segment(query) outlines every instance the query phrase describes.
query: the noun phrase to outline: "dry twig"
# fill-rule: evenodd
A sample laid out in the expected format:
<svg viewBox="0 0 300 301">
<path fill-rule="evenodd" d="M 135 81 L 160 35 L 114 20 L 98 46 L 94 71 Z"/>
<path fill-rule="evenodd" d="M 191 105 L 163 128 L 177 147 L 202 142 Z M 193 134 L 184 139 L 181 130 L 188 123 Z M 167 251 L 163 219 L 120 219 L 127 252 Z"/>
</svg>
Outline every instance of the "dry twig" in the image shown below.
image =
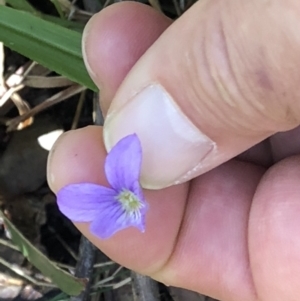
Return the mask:
<svg viewBox="0 0 300 301">
<path fill-rule="evenodd" d="M 79 259 L 76 267 L 75 276 L 82 278 L 87 278 L 87 282 L 85 290 L 78 296 L 70 298 L 70 301 L 84 301 L 89 300 L 90 296 L 91 280 L 95 261 L 97 252 L 95 247 L 83 236 L 82 236 L 80 244 Z M 102 125 L 103 119 L 99 104 L 95 112 L 95 124 Z M 98 100 L 99 94 L 94 92 L 94 100 L 93 98 L 94 108 Z"/>
<path fill-rule="evenodd" d="M 11 74 L 3 84 L 1 90 L 1 84 L 0 87 L 0 103 L 0 107 L 3 115 L 10 108 L 12 103 L 8 101 L 11 100 L 17 108 L 20 115 L 27 113 L 30 109 L 29 104 L 24 100 L 23 100 L 18 91 L 24 88 L 24 84 L 23 82 L 26 77 L 33 69 L 37 64 L 34 62 L 28 62 L 19 68 L 15 73 Z M 32 124 L 33 120 L 33 117 L 30 117 L 17 125 L 17 129 L 22 129 Z M 2 77 L 4 81 L 4 73 Z M 4 70 L 1 71 L 4 72 Z"/>
<path fill-rule="evenodd" d="M 52 227 L 48 226 L 49 231 L 53 233 L 54 234 L 56 238 L 60 243 L 73 258 L 74 259 L 77 261 L 78 260 L 78 256 L 75 253 L 68 245 Z"/>
<path fill-rule="evenodd" d="M 4 51 L 4 46 L 2 42 L 0 42 L 0 97 L 1 97 L 5 90 L 4 72 L 4 56 L 5 58 Z M 3 5 L 5 5 L 5 0 L 0 0 L 0 6 Z"/>
<path fill-rule="evenodd" d="M 89 300 L 89 296 L 91 284 L 91 278 L 93 270 L 94 260 L 95 262 L 96 249 L 86 238 L 82 236 L 80 244 L 79 256 L 79 260 L 76 267 L 75 276 L 79 278 L 87 278 L 87 282 L 85 290 L 79 295 L 74 297 L 70 297 L 70 301 L 85 301 Z"/>
<path fill-rule="evenodd" d="M 77 128 L 80 117 L 82 110 L 85 99 L 86 94 L 85 91 L 82 91 L 79 99 L 78 102 L 74 118 L 72 123 L 71 130 L 73 130 Z"/>
<path fill-rule="evenodd" d="M 12 131 L 16 129 L 19 123 L 25 120 L 30 117 L 31 117 L 44 110 L 77 94 L 81 92 L 86 89 L 85 87 L 75 84 L 70 87 L 50 97 L 40 104 L 36 106 L 26 113 L 20 116 L 13 118 L 6 122 L 6 126 L 8 127 L 7 132 Z"/>
<path fill-rule="evenodd" d="M 21 268 L 16 265 L 10 263 L 0 257 L 0 264 L 1 264 L 6 267 L 12 271 L 16 274 L 20 276 L 28 281 L 33 284 L 37 286 L 41 286 L 48 287 L 56 288 L 57 286 L 51 283 L 43 282 L 38 281 L 24 272 Z"/>
<path fill-rule="evenodd" d="M 50 76 L 50 77 L 38 75 L 31 75 L 24 78 L 23 83 L 25 86 L 33 88 L 38 88 L 42 89 L 49 88 L 56 88 L 70 86 L 75 83 L 63 76 Z"/>
<path fill-rule="evenodd" d="M 142 275 L 139 274 L 135 272 L 132 272 L 132 286 L 134 298 L 134 301 L 159 301 L 159 294 L 158 283 L 149 277 Z"/>
</svg>

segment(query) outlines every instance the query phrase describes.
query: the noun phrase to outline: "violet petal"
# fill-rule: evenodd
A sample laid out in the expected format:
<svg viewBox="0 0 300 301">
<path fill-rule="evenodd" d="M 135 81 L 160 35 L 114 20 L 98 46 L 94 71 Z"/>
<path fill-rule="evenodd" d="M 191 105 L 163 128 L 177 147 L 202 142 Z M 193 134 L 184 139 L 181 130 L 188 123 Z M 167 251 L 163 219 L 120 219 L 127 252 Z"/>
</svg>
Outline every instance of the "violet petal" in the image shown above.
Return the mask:
<svg viewBox="0 0 300 301">
<path fill-rule="evenodd" d="M 105 171 L 107 179 L 110 184 L 115 190 L 120 191 L 125 188 L 126 189 L 132 190 L 132 184 L 139 180 L 142 158 L 142 150 L 140 140 L 136 134 L 132 134 L 120 140 L 111 150 L 108 154 L 105 163 Z"/>
<path fill-rule="evenodd" d="M 79 184 L 74 184 L 68 185 L 59 190 L 57 194 L 57 200 L 58 206 L 61 212 L 66 216 L 73 221 L 78 222 L 89 222 L 94 220 L 98 218 L 99 214 L 99 209 L 102 210 L 106 207 L 111 207 L 111 202 L 115 203 L 116 192 L 113 189 L 98 185 L 90 183 L 81 183 Z"/>
<path fill-rule="evenodd" d="M 141 217 L 138 221 L 134 220 L 125 214 L 127 213 L 123 211 L 121 206 L 116 206 L 109 210 L 101 211 L 100 216 L 91 223 L 90 230 L 93 234 L 102 239 L 106 239 L 110 237 L 119 231 L 132 226 L 138 228 L 141 232 L 145 232 L 145 216 L 141 216 Z"/>
<path fill-rule="evenodd" d="M 140 211 L 142 215 L 145 215 L 149 208 L 149 206 L 144 197 L 142 188 L 141 187 L 139 181 L 136 181 L 132 183 L 132 190 L 131 190 L 140 201 L 143 205 Z"/>
</svg>

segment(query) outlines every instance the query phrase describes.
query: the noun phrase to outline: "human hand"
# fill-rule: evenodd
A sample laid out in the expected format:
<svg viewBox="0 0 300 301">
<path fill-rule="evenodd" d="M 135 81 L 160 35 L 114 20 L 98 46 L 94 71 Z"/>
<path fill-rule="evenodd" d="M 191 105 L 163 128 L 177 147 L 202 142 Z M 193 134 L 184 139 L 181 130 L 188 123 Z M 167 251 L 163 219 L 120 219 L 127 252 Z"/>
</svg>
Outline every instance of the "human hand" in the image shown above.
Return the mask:
<svg viewBox="0 0 300 301">
<path fill-rule="evenodd" d="M 150 276 L 166 284 L 194 290 L 221 300 L 244 301 L 297 300 L 300 293 L 299 279 L 300 241 L 298 233 L 300 226 L 300 157 L 296 155 L 300 150 L 298 125 L 300 117 L 298 80 L 300 76 L 300 43 L 297 30 L 299 21 L 298 14 L 300 7 L 297 1 L 202 1 L 194 5 L 190 10 L 174 23 L 146 6 L 129 2 L 111 6 L 93 18 L 86 32 L 84 43 L 85 59 L 94 80 L 101 90 L 101 103 L 104 113 L 118 111 L 107 118 L 104 130 L 107 149 L 129 131 L 137 132 L 145 148 L 142 180 L 145 187 L 162 188 L 158 190 L 145 190 L 145 195 L 150 207 L 147 217 L 147 228 L 144 234 L 132 228 L 121 231 L 108 240 L 100 240 L 90 234 L 88 224 L 81 223 L 75 224 L 93 243 L 114 260 L 132 269 Z M 101 127 L 89 127 L 67 133 L 60 138 L 49 158 L 48 181 L 54 193 L 69 183 L 88 182 L 106 184 L 103 165 L 106 154 Z M 143 88 L 150 84 L 159 84 L 173 99 L 160 98 L 160 92 L 155 87 L 155 98 L 145 94 Z M 192 176 L 193 180 L 166 188 L 194 167 L 200 165 Z M 218 167 L 217 166 L 250 148 L 242 160 L 234 159 Z M 163 111 L 173 101 L 179 105 L 183 113 L 179 109 Z M 131 97 L 138 92 L 143 93 L 137 102 Z M 131 108 L 119 110 L 125 102 L 132 104 Z M 199 134 L 192 125 L 193 124 L 204 134 Z M 250 147 L 271 136 L 269 140 Z M 203 135 L 210 138 L 203 142 Z"/>
</svg>

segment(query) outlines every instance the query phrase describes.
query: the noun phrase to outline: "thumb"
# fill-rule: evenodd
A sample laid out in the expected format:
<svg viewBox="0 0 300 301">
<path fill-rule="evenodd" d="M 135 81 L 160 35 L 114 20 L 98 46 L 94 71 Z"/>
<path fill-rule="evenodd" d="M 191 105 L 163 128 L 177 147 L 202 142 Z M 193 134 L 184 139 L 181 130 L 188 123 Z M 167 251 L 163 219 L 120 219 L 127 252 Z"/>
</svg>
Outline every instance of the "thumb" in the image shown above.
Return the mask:
<svg viewBox="0 0 300 301">
<path fill-rule="evenodd" d="M 197 3 L 166 30 L 133 67 L 117 92 L 108 112 L 104 127 L 105 145 L 109 151 L 121 137 L 134 132 L 138 134 L 142 143 L 144 156 L 141 179 L 144 187 L 157 189 L 186 181 L 199 175 L 228 160 L 276 132 L 288 130 L 298 126 L 300 118 L 300 103 L 296 101 L 299 97 L 300 59 L 300 38 L 298 34 L 300 4 L 296 1 L 241 1 L 237 0 L 219 1 L 204 1 Z"/>
</svg>

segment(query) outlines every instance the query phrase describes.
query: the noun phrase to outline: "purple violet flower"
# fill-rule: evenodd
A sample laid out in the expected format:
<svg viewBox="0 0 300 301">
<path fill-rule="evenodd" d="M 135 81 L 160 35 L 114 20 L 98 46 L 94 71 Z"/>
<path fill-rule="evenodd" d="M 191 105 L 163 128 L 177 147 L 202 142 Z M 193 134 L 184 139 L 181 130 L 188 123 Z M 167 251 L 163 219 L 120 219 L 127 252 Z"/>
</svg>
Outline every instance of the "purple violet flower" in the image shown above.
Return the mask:
<svg viewBox="0 0 300 301">
<path fill-rule="evenodd" d="M 95 235 L 103 239 L 108 238 L 117 232 L 131 226 L 138 228 L 141 232 L 145 232 L 145 215 L 148 209 L 148 205 L 144 198 L 139 181 L 142 158 L 142 150 L 140 142 L 136 134 L 132 134 L 120 140 L 111 150 L 106 157 L 105 166 L 105 173 L 108 181 L 112 188 L 90 183 L 71 184 L 64 187 L 57 193 L 57 201 L 60 211 L 70 219 L 75 222 L 91 222 L 90 231 Z"/>
</svg>

